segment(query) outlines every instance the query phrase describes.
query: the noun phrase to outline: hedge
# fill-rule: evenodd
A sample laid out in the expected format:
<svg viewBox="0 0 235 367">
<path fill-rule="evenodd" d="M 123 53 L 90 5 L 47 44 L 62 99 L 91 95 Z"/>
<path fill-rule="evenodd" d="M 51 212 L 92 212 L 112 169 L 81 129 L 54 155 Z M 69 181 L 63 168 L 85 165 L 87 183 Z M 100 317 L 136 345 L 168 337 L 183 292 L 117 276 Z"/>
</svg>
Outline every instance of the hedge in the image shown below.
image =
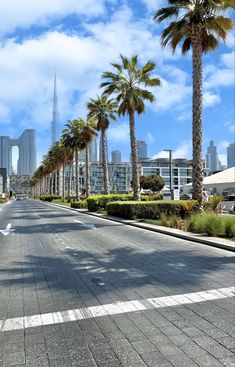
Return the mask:
<svg viewBox="0 0 235 367">
<path fill-rule="evenodd" d="M 88 208 L 87 207 L 87 203 L 86 200 L 81 200 L 83 201 L 76 201 L 78 202 L 74 201 L 76 202 L 71 202 L 71 208 L 84 209 Z"/>
<path fill-rule="evenodd" d="M 154 219 L 160 219 L 161 215 L 163 214 L 167 216 L 171 216 L 174 215 L 181 218 L 185 218 L 188 213 L 187 209 L 187 205 L 185 205 L 185 201 L 172 201 L 162 200 L 160 201 L 152 201 L 140 202 L 136 201 L 120 202 L 112 202 L 107 204 L 106 208 L 109 215 L 117 216 L 129 219 L 139 218 Z"/>
<path fill-rule="evenodd" d="M 128 201 L 132 199 L 133 195 L 131 194 L 112 194 L 110 195 L 97 195 L 91 196 L 87 198 L 87 204 L 88 210 L 92 212 L 96 212 L 99 210 L 105 209 L 107 204 L 110 202 L 121 201 Z"/>
<path fill-rule="evenodd" d="M 163 197 L 162 193 L 156 193 L 158 194 L 146 195 L 142 195 L 141 193 L 141 201 L 151 201 L 162 200 L 163 198 Z"/>
<path fill-rule="evenodd" d="M 52 201 L 57 199 L 61 199 L 61 197 L 56 195 L 50 195 L 46 196 L 41 196 L 38 198 L 42 201 L 52 202 Z"/>
</svg>

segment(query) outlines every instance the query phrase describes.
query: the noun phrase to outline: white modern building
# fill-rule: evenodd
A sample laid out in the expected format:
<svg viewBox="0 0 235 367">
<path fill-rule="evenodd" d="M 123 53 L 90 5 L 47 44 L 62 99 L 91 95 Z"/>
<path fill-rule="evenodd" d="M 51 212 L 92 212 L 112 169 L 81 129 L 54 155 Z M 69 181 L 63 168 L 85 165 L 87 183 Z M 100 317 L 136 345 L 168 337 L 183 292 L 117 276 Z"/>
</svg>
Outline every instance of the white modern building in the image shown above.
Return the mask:
<svg viewBox="0 0 235 367">
<path fill-rule="evenodd" d="M 223 196 L 230 194 L 235 193 L 235 167 L 234 167 L 227 169 L 215 174 L 208 176 L 203 179 L 203 186 L 204 190 L 208 191 L 213 194 L 216 195 L 225 195 Z M 192 191 L 192 185 L 191 183 L 186 185 L 183 188 L 183 192 L 186 193 L 191 193 Z"/>
<path fill-rule="evenodd" d="M 120 163 L 108 163 L 110 189 L 115 188 L 116 191 L 122 193 L 130 191 L 131 187 L 132 173 L 132 165 L 128 162 L 124 162 Z M 157 174 L 163 177 L 166 188 L 170 188 L 170 177 L 169 160 L 165 158 L 161 158 L 153 160 L 147 160 L 140 163 L 139 168 L 140 175 L 147 176 L 151 174 Z M 172 172 L 172 177 L 173 189 L 181 189 L 182 186 L 192 181 L 192 161 L 185 159 L 173 159 Z M 90 162 L 90 185 L 92 193 L 100 193 L 104 191 L 103 186 L 103 165 L 99 162 Z M 80 176 L 80 189 L 84 188 L 85 166 L 84 162 L 81 162 L 79 174 Z M 73 191 L 75 191 L 75 167 L 73 170 Z M 68 178 L 68 169 L 66 174 Z"/>
</svg>

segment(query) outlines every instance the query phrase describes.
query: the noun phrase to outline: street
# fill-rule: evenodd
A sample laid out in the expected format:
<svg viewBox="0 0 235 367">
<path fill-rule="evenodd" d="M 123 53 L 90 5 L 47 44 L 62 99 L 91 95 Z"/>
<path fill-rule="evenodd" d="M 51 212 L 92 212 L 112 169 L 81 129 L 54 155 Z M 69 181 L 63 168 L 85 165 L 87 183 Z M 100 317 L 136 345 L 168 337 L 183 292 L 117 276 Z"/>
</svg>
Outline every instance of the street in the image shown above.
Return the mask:
<svg viewBox="0 0 235 367">
<path fill-rule="evenodd" d="M 0 209 L 0 366 L 35 367 L 148 367 L 235 366 L 234 281 L 235 273 L 234 256 L 232 252 L 203 245 L 133 227 L 32 200 L 12 201 Z"/>
</svg>

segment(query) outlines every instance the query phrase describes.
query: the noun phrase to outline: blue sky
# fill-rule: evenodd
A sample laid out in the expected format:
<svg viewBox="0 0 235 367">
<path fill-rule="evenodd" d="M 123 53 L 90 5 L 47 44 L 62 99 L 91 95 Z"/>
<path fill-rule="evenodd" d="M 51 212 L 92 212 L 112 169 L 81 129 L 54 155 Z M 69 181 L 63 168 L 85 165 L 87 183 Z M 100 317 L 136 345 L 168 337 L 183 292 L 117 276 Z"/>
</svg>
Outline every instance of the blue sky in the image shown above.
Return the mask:
<svg viewBox="0 0 235 367">
<path fill-rule="evenodd" d="M 53 81 L 55 69 L 57 73 L 60 120 L 60 130 L 68 119 L 86 116 L 86 101 L 100 93 L 101 72 L 111 69 L 110 62 L 118 60 L 119 53 L 129 56 L 138 54 L 141 65 L 150 59 L 158 63 L 155 74 L 162 80 L 162 87 L 152 90 L 156 97 L 156 103 L 147 106 L 146 113 L 136 118 L 137 138 L 147 141 L 149 157 L 161 157 L 166 155 L 163 149 L 173 149 L 173 156 L 178 158 L 182 157 L 191 158 L 191 55 L 182 56 L 179 49 L 173 56 L 170 49 L 161 50 L 160 41 L 161 26 L 153 24 L 152 15 L 166 2 L 162 0 L 32 0 L 0 0 L 0 135 L 19 136 L 25 128 L 35 128 L 37 136 L 37 148 L 38 164 L 50 145 L 50 131 L 52 116 Z M 203 127 L 204 155 L 210 139 L 213 139 L 217 147 L 222 163 L 226 165 L 226 146 L 234 141 L 234 53 L 233 33 L 228 35 L 226 45 L 222 44 L 216 52 L 204 56 L 204 98 Z M 109 131 L 109 150 L 120 149 L 124 160 L 129 158 L 128 118 L 126 117 L 111 124 Z"/>
</svg>

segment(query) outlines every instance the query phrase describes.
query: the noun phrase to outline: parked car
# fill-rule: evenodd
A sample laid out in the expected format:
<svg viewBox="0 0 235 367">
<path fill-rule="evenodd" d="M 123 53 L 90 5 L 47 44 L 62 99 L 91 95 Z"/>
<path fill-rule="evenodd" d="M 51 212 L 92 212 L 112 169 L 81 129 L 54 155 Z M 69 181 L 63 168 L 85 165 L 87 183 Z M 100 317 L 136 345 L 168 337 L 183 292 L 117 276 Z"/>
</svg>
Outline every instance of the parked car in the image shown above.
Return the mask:
<svg viewBox="0 0 235 367">
<path fill-rule="evenodd" d="M 183 194 L 183 193 L 180 195 L 180 199 L 183 200 L 191 200 L 192 198 L 192 194 L 186 194 L 188 193 Z"/>
<path fill-rule="evenodd" d="M 141 189 L 140 192 L 141 194 L 146 195 L 152 195 L 153 193 L 154 192 L 150 189 Z"/>
<path fill-rule="evenodd" d="M 221 200 L 217 206 L 217 211 L 221 213 L 228 213 L 235 214 L 235 194 L 231 194 L 231 195 L 226 196 Z"/>
</svg>

